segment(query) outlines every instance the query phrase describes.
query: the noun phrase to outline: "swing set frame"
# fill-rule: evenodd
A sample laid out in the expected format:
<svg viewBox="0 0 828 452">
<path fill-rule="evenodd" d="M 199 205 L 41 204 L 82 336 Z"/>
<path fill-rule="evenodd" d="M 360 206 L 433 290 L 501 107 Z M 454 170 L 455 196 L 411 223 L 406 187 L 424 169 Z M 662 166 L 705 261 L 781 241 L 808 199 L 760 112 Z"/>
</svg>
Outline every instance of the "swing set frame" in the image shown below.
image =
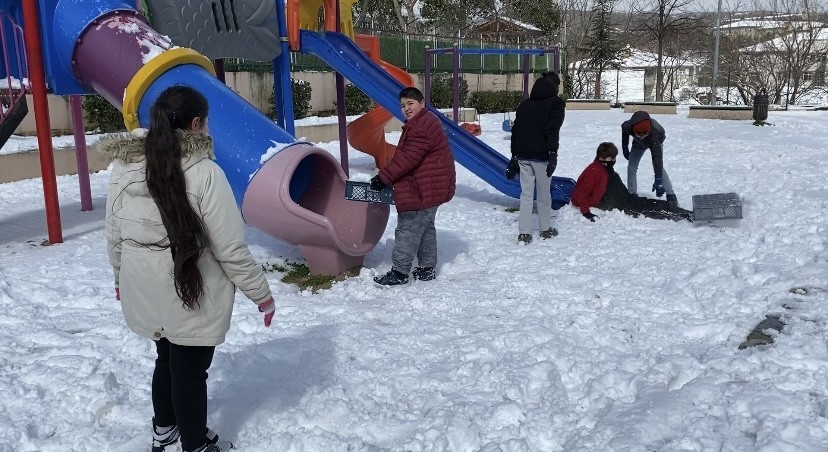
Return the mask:
<svg viewBox="0 0 828 452">
<path fill-rule="evenodd" d="M 455 44 L 450 48 L 439 48 L 431 49 L 426 47 L 424 55 L 424 92 L 426 104 L 430 104 L 431 73 L 432 67 L 432 57 L 439 55 L 452 55 L 452 106 L 453 114 L 452 119 L 456 124 L 459 120 L 459 98 L 460 86 L 459 77 L 461 56 L 465 54 L 471 54 L 484 55 L 488 54 L 497 55 L 504 55 L 509 54 L 522 55 L 523 91 L 523 99 L 529 98 L 529 84 L 530 57 L 553 54 L 553 69 L 556 73 L 560 73 L 560 52 L 558 47 L 518 49 L 500 49 L 462 48 Z M 506 127 L 506 120 L 504 120 L 504 131 Z M 511 120 L 508 125 L 511 130 Z"/>
</svg>

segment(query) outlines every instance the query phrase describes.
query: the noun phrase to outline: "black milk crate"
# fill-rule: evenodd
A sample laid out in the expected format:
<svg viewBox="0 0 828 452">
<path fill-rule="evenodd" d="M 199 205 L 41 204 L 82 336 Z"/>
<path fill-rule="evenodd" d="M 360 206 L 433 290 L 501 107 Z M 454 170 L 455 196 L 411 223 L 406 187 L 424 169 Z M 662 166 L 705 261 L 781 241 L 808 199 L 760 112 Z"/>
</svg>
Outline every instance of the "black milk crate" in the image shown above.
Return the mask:
<svg viewBox="0 0 828 452">
<path fill-rule="evenodd" d="M 693 208 L 693 217 L 694 221 L 707 220 L 732 219 L 743 219 L 742 206 L 742 201 L 738 194 L 732 193 L 725 193 L 698 195 L 692 196 Z"/>
<path fill-rule="evenodd" d="M 369 202 L 389 204 L 395 204 L 393 187 L 387 187 L 379 191 L 373 190 L 370 187 L 370 183 L 357 181 L 345 180 L 345 199 L 365 202 Z"/>
</svg>

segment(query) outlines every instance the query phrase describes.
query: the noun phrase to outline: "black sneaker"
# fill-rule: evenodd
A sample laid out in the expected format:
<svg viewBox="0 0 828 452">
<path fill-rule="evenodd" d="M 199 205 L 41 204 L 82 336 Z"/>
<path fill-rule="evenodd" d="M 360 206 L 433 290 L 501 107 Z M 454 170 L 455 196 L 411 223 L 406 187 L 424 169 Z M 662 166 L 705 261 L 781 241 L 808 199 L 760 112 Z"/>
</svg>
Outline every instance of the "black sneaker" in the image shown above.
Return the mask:
<svg viewBox="0 0 828 452">
<path fill-rule="evenodd" d="M 518 237 L 518 241 L 519 245 L 521 243 L 528 244 L 532 242 L 532 235 L 528 234 L 519 234 Z"/>
<path fill-rule="evenodd" d="M 409 283 L 409 279 L 408 275 L 397 271 L 392 269 L 384 275 L 380 277 L 375 277 L 374 280 L 377 284 L 384 286 L 391 286 L 404 285 Z"/>
<path fill-rule="evenodd" d="M 172 445 L 179 440 L 180 436 L 179 429 L 177 425 L 166 427 L 160 427 L 155 424 L 155 421 L 153 417 L 153 431 L 152 452 L 163 452 L 166 446 Z"/>
<path fill-rule="evenodd" d="M 545 240 L 545 239 L 549 239 L 558 236 L 558 231 L 554 228 L 550 228 L 550 229 L 543 231 L 540 232 L 540 237 Z"/>
<path fill-rule="evenodd" d="M 412 277 L 416 280 L 424 281 L 428 281 L 432 280 L 436 278 L 436 273 L 434 267 L 416 267 L 412 272 Z"/>
<path fill-rule="evenodd" d="M 225 452 L 234 448 L 234 446 L 231 442 L 224 440 L 220 440 L 218 435 L 215 432 L 208 428 L 206 432 L 206 440 L 205 444 L 195 450 L 194 452 Z"/>
</svg>

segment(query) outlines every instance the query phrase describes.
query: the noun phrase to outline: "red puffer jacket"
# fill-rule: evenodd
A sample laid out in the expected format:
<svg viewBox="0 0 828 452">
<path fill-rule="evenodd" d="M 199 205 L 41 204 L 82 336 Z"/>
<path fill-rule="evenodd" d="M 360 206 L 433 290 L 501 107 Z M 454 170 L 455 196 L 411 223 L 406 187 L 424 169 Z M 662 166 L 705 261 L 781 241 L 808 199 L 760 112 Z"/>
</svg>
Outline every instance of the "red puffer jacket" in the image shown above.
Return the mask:
<svg viewBox="0 0 828 452">
<path fill-rule="evenodd" d="M 435 114 L 424 110 L 405 123 L 403 131 L 393 157 L 386 167 L 380 171 L 379 176 L 383 182 L 394 186 L 396 210 L 400 212 L 420 210 L 442 204 L 451 200 L 455 192 L 456 173 L 454 159 L 443 127 Z"/>
<path fill-rule="evenodd" d="M 600 203 L 606 191 L 608 180 L 608 171 L 597 158 L 581 173 L 577 181 L 571 199 L 572 204 L 580 209 L 581 213 L 586 213 L 590 211 L 590 207 L 595 207 Z"/>
</svg>

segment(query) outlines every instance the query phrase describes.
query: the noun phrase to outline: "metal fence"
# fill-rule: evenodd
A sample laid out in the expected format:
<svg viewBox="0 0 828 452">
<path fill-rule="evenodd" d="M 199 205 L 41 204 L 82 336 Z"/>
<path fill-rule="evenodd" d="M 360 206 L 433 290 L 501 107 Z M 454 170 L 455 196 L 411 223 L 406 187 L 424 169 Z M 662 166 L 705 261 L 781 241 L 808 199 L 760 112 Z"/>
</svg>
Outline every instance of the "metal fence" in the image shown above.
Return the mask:
<svg viewBox="0 0 828 452">
<path fill-rule="evenodd" d="M 459 48 L 482 49 L 513 49 L 547 47 L 535 41 L 520 43 L 493 42 L 467 37 L 461 38 L 419 34 L 379 35 L 381 59 L 411 73 L 424 73 L 426 48 L 450 48 L 456 44 Z M 461 57 L 461 72 L 498 74 L 521 72 L 521 55 L 480 55 L 466 54 Z M 291 71 L 313 71 L 328 72 L 333 70 L 316 56 L 292 52 L 290 56 Z M 225 58 L 225 72 L 272 72 L 272 61 L 255 61 L 231 58 Z M 530 72 L 541 72 L 553 67 L 552 55 L 531 56 Z M 451 72 L 452 68 L 451 56 L 436 56 L 432 57 L 432 67 L 434 72 Z"/>
</svg>

